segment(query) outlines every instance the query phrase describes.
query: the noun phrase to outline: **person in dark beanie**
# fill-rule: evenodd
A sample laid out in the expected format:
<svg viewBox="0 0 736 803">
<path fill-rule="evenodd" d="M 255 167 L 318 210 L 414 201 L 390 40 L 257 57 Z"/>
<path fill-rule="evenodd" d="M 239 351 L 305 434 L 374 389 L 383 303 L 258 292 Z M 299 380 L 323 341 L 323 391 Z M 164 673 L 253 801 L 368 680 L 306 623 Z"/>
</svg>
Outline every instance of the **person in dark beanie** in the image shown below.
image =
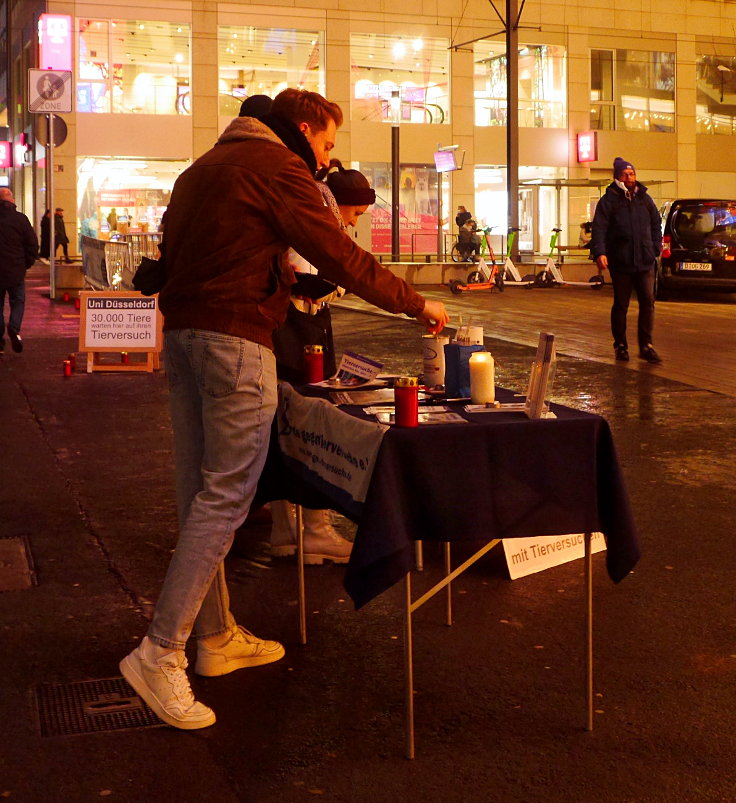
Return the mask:
<svg viewBox="0 0 736 803">
<path fill-rule="evenodd" d="M 273 335 L 278 378 L 301 385 L 305 380 L 304 346 L 321 344 L 323 351 L 324 377 L 328 378 L 336 373 L 336 365 L 329 302 L 344 293 L 343 289 L 319 276 L 316 268 L 291 249 L 287 255 L 298 282 L 292 287 L 291 303 L 285 323 Z M 343 232 L 356 225 L 358 220 L 375 201 L 376 196 L 366 177 L 358 170 L 344 169 L 339 160 L 332 159 L 328 168 L 317 171 L 317 185 L 323 197 L 324 205 L 330 208 Z M 353 544 L 340 535 L 333 526 L 329 511 L 303 508 L 304 538 L 304 559 L 306 564 L 321 565 L 326 559 L 335 563 L 348 563 Z M 295 507 L 284 499 L 271 502 L 272 525 L 270 541 L 272 555 L 279 558 L 294 555 L 297 548 Z M 335 237 L 346 236 L 336 233 Z"/>
<path fill-rule="evenodd" d="M 25 304 L 25 273 L 34 263 L 38 254 L 38 239 L 30 222 L 25 215 L 17 211 L 12 191 L 3 186 L 0 190 L 0 355 L 4 352 L 5 319 L 4 314 L 5 296 L 8 295 L 10 311 L 7 327 L 13 351 L 19 354 L 23 349 L 23 343 L 20 333 Z"/>
<path fill-rule="evenodd" d="M 637 181 L 635 167 L 621 157 L 616 157 L 613 164 L 613 180 L 597 205 L 592 228 L 592 254 L 600 271 L 609 270 L 614 293 L 614 299 L 611 312 L 611 325 L 616 361 L 629 361 L 629 355 L 626 331 L 626 320 L 632 289 L 636 292 L 639 307 L 637 333 L 640 358 L 652 364 L 660 363 L 661 359 L 653 347 L 655 264 L 661 249 L 661 220 L 657 209 L 645 186 Z"/>
</svg>

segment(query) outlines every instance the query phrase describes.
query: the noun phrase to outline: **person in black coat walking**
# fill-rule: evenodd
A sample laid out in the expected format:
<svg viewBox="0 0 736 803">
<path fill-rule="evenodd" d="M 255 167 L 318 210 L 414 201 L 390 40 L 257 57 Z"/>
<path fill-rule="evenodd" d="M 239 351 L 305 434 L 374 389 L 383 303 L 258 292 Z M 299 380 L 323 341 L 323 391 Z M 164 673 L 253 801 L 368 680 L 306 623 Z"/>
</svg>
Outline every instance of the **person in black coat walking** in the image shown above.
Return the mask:
<svg viewBox="0 0 736 803">
<path fill-rule="evenodd" d="M 644 185 L 637 181 L 634 165 L 617 156 L 613 165 L 614 179 L 597 205 L 592 227 L 592 253 L 600 271 L 609 270 L 614 292 L 614 300 L 611 312 L 611 326 L 616 360 L 629 361 L 626 331 L 626 320 L 632 289 L 636 292 L 639 307 L 638 322 L 639 356 L 650 363 L 660 363 L 661 359 L 653 347 L 655 263 L 661 249 L 661 219 L 655 204 Z"/>
<path fill-rule="evenodd" d="M 4 353 L 4 335 L 6 326 L 4 316 L 5 296 L 8 295 L 10 311 L 7 328 L 13 350 L 20 353 L 23 349 L 23 344 L 20 334 L 25 302 L 25 273 L 34 263 L 38 254 L 38 242 L 34 229 L 26 216 L 16 210 L 15 201 L 11 190 L 6 187 L 0 187 L 0 354 Z"/>
</svg>

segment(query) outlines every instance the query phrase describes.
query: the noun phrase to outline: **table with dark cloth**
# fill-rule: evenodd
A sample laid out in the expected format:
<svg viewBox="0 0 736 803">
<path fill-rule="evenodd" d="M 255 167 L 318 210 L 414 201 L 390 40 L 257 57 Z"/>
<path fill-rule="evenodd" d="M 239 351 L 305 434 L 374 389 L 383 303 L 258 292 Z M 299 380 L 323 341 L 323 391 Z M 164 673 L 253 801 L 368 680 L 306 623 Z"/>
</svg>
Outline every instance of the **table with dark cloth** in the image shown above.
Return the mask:
<svg viewBox="0 0 736 803">
<path fill-rule="evenodd" d="M 415 540 L 487 542 L 494 539 L 602 532 L 607 542 L 607 570 L 614 583 L 623 579 L 638 562 L 639 550 L 631 508 L 609 426 L 602 417 L 555 404 L 550 407 L 557 417 L 531 421 L 521 412 L 465 413 L 462 403 L 447 405 L 470 422 L 427 425 L 411 428 L 391 427 L 382 441 L 362 511 L 341 509 L 340 500 L 316 489 L 283 460 L 275 436 L 258 490 L 260 502 L 284 497 L 310 508 L 333 508 L 358 522 L 355 543 L 345 577 L 345 586 L 357 609 L 402 579 L 413 566 Z M 360 406 L 341 407 L 345 414 L 368 418 Z M 502 402 L 514 400 L 510 392 L 497 388 L 497 398 Z"/>
</svg>

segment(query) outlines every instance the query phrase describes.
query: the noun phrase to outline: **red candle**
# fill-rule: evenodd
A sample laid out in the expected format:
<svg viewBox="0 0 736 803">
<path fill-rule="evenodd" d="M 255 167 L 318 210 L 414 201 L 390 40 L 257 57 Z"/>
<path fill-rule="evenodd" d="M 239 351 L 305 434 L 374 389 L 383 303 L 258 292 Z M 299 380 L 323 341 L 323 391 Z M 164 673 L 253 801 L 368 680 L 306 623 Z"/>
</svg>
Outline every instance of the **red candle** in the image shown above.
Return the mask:
<svg viewBox="0 0 736 803">
<path fill-rule="evenodd" d="M 73 352 L 68 356 L 68 360 L 70 364 L 71 369 L 72 373 L 75 370 L 76 366 L 76 356 Z"/>
<path fill-rule="evenodd" d="M 122 352 L 121 355 L 121 363 L 124 364 L 129 364 L 129 356 L 127 352 Z"/>
<path fill-rule="evenodd" d="M 395 425 L 405 427 L 414 427 L 418 426 L 418 377 L 401 377 L 396 380 L 394 388 L 395 408 Z"/>
<path fill-rule="evenodd" d="M 68 292 L 64 292 L 63 297 L 63 301 L 65 302 L 69 302 L 70 298 L 70 296 Z"/>
<path fill-rule="evenodd" d="M 70 360 L 63 360 L 63 376 L 67 377 L 72 375 L 72 369 Z"/>
<path fill-rule="evenodd" d="M 79 310 L 81 305 L 80 303 L 80 299 L 78 297 L 76 298 L 75 299 L 75 309 Z"/>
<path fill-rule="evenodd" d="M 319 345 L 304 346 L 304 357 L 305 363 L 306 383 L 312 383 L 321 382 L 324 378 L 324 351 L 323 346 Z"/>
</svg>

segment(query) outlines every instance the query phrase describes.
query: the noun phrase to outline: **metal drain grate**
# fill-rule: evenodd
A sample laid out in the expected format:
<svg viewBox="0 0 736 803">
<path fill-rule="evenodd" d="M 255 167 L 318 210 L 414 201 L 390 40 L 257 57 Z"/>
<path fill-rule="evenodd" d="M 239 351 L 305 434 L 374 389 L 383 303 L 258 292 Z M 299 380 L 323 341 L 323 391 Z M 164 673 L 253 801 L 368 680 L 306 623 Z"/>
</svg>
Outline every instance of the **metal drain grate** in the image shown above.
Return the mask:
<svg viewBox="0 0 736 803">
<path fill-rule="evenodd" d="M 61 684 L 42 684 L 37 687 L 36 694 L 41 735 L 46 736 L 72 735 L 163 726 L 161 721 L 135 693 L 123 677 L 110 678 Z"/>
<path fill-rule="evenodd" d="M 28 589 L 36 585 L 36 577 L 29 542 L 26 536 L 10 537 L 0 537 L 0 591 L 12 591 Z"/>
</svg>

